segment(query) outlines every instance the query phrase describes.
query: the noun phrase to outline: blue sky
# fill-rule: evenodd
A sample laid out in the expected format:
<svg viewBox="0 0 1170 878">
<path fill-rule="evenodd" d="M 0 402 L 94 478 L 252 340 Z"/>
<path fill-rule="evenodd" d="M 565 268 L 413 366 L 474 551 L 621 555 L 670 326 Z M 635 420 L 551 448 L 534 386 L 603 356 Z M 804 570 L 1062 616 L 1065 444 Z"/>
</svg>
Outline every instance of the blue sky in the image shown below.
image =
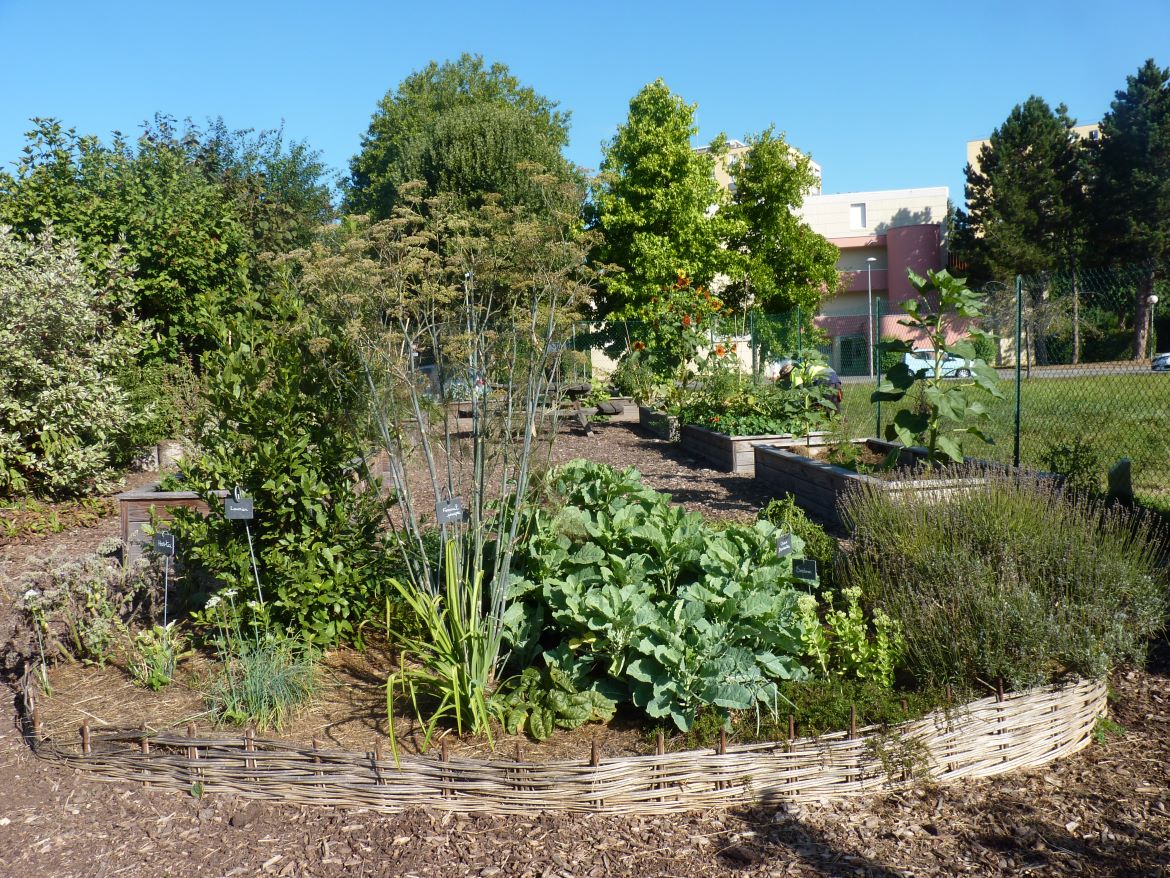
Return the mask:
<svg viewBox="0 0 1170 878">
<path fill-rule="evenodd" d="M 645 83 L 661 76 L 671 89 L 698 107 L 699 143 L 721 131 L 737 139 L 773 124 L 823 166 L 826 192 L 946 185 L 961 202 L 966 140 L 985 136 L 1033 92 L 1056 104 L 1063 101 L 1081 122 L 1095 121 L 1107 110 L 1114 93 L 1148 56 L 1170 66 L 1170 2 L 1164 0 L 980 2 L 706 2 L 385 2 L 176 2 L 0 0 L 6 83 L 0 91 L 0 165 L 12 169 L 32 116 L 54 116 L 83 133 L 133 132 L 156 111 L 200 122 L 219 115 L 233 128 L 285 127 L 291 138 L 307 140 L 338 173 L 347 167 L 379 99 L 414 69 L 470 51 L 507 64 L 520 79 L 573 113 L 569 158 L 593 169 L 600 163 L 601 145 L 625 118 L 630 97 Z"/>
</svg>

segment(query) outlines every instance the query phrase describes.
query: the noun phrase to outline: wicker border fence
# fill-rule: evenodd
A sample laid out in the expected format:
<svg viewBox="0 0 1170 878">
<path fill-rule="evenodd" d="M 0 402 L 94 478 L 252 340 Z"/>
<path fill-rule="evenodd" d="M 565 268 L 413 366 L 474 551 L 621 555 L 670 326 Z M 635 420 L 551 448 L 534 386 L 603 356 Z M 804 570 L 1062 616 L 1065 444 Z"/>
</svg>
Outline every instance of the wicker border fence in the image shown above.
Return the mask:
<svg viewBox="0 0 1170 878">
<path fill-rule="evenodd" d="M 172 790 L 218 792 L 304 804 L 361 807 L 388 812 L 414 807 L 499 813 L 564 812 L 665 813 L 745 804 L 832 798 L 899 786 L 924 776 L 938 781 L 989 776 L 1048 763 L 1087 746 L 1096 720 L 1105 710 L 1105 681 L 1083 681 L 979 700 L 888 729 L 870 728 L 784 742 L 726 746 L 714 750 L 661 753 L 636 757 L 598 758 L 595 746 L 590 760 L 538 762 L 449 758 L 404 757 L 398 764 L 379 749 L 365 753 L 298 746 L 246 735 L 235 738 L 200 736 L 193 725 L 182 733 L 82 728 L 78 741 L 68 743 L 44 737 L 35 713 L 25 719 L 35 754 L 114 781 L 135 782 Z"/>
</svg>

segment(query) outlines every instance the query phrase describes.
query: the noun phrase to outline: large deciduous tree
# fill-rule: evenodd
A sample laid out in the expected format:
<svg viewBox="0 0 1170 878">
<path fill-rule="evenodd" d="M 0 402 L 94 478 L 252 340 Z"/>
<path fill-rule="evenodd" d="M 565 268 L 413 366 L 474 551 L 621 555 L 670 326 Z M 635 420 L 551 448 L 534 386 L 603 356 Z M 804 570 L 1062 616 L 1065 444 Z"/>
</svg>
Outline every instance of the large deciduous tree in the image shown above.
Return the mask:
<svg viewBox="0 0 1170 878">
<path fill-rule="evenodd" d="M 838 249 L 814 230 L 797 214 L 806 194 L 817 184 L 808 157 L 789 146 L 783 135 L 777 136 L 772 128 L 748 140 L 749 150 L 730 170 L 735 189 L 727 213 L 729 224 L 728 247 L 736 263 L 731 270 L 732 282 L 723 297 L 751 305 L 766 313 L 786 312 L 798 307 L 814 313 L 823 297 L 836 289 Z"/>
<path fill-rule="evenodd" d="M 696 154 L 690 143 L 697 130 L 694 120 L 695 107 L 673 94 L 661 79 L 645 86 L 631 101 L 628 118 L 604 150 L 604 158 L 588 212 L 591 225 L 601 236 L 592 259 L 605 270 L 598 306 L 603 315 L 630 316 L 662 290 L 672 288 L 681 276 L 698 285 L 706 285 L 718 274 L 726 255 L 722 248 L 724 223 L 713 210 L 725 199 L 712 173 L 722 137 L 716 140 L 715 149 Z"/>
<path fill-rule="evenodd" d="M 1162 69 L 1150 58 L 1134 75 L 1127 77 L 1127 88 L 1118 92 L 1100 126 L 1101 136 L 1093 152 L 1095 175 L 1093 191 L 1096 208 L 1095 241 L 1100 259 L 1114 263 L 1145 264 L 1151 267 L 1135 290 L 1133 357 L 1144 357 L 1148 342 L 1149 298 L 1160 273 L 1164 274 L 1170 254 L 1170 69 Z"/>
<path fill-rule="evenodd" d="M 473 205 L 493 193 L 507 206 L 534 203 L 539 197 L 527 166 L 534 165 L 565 180 L 573 174 L 561 151 L 568 141 L 569 114 L 557 110 L 557 104 L 520 83 L 502 63 L 486 66 L 481 56 L 464 54 L 456 62 L 432 63 L 415 72 L 382 98 L 363 139 L 360 152 L 350 160 L 351 178 L 345 204 L 350 211 L 370 214 L 375 219 L 388 219 L 402 199 L 401 187 L 414 179 L 426 182 L 425 197 L 452 192 Z"/>
</svg>

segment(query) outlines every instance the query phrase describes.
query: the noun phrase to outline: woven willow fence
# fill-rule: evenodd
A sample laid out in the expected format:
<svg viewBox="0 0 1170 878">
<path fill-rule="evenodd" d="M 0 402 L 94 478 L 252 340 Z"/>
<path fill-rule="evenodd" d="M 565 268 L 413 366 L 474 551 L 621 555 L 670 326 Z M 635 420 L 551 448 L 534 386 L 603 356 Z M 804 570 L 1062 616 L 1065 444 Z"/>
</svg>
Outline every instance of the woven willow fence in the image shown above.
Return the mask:
<svg viewBox="0 0 1170 878">
<path fill-rule="evenodd" d="M 153 787 L 189 791 L 193 788 L 293 803 L 357 807 L 393 812 L 408 807 L 511 813 L 542 811 L 674 812 L 759 802 L 795 801 L 836 797 L 897 786 L 914 778 L 951 779 L 988 776 L 1043 764 L 1084 748 L 1105 705 L 1105 682 L 1086 681 L 981 700 L 888 729 L 871 728 L 779 743 L 722 746 L 718 749 L 618 758 L 585 760 L 532 763 L 501 760 L 406 758 L 397 763 L 379 751 L 365 753 L 300 747 L 246 735 L 233 738 L 201 736 L 189 725 L 186 735 L 140 730 L 91 730 L 84 725 L 76 743 L 43 737 L 34 718 L 28 717 L 35 753 L 107 779 L 143 783 Z"/>
</svg>

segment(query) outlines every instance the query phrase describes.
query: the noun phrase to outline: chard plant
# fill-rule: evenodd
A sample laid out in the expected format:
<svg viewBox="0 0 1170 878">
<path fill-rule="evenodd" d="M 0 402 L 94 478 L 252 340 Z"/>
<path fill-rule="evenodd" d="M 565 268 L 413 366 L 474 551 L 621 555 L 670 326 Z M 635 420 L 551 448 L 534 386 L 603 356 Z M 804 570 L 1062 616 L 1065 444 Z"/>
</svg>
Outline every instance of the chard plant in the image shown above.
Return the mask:
<svg viewBox="0 0 1170 878">
<path fill-rule="evenodd" d="M 990 444 L 992 440 L 980 429 L 979 424 L 989 419 L 988 411 L 978 397 L 984 393 L 999 398 L 1003 396 L 996 371 L 977 355 L 971 339 L 986 336 L 985 332 L 974 326 L 965 328 L 963 341 L 950 341 L 960 330 L 959 322 L 976 320 L 983 315 L 983 294 L 968 287 L 965 279 L 952 276 L 945 270 L 928 271 L 925 278 L 909 270 L 908 277 L 919 297 L 902 304 L 907 316 L 898 323 L 912 330 L 916 338 L 930 342 L 934 352 L 933 369 L 913 370 L 901 359 L 887 370 L 877 390 L 871 394 L 871 402 L 900 402 L 919 384 L 921 388 L 922 405 L 898 411 L 893 421 L 886 429 L 886 439 L 908 446 L 925 445 L 927 452 L 927 465 L 935 468 L 940 462 L 963 463 L 963 453 L 960 440 L 963 435 L 973 435 Z M 952 356 L 968 361 L 969 378 L 944 377 L 943 365 Z M 902 355 L 913 348 L 907 341 L 884 342 L 885 351 Z"/>
</svg>

